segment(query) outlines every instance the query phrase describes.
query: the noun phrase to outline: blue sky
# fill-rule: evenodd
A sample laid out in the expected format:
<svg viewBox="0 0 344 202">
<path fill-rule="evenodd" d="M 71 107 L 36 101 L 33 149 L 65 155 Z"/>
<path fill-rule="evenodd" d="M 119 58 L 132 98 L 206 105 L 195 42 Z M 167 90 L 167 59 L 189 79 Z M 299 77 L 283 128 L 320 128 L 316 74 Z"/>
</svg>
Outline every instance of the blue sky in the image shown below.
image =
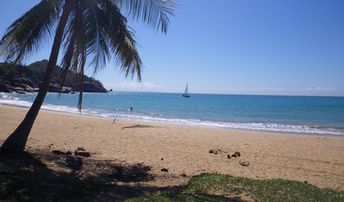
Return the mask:
<svg viewBox="0 0 344 202">
<path fill-rule="evenodd" d="M 335 95 L 344 96 L 344 1 L 340 0 L 218 0 L 211 1 L 200 0 L 177 0 L 175 16 L 171 18 L 171 23 L 167 35 L 160 34 L 138 22 L 130 21 L 130 25 L 136 32 L 136 38 L 140 45 L 139 50 L 144 63 L 143 82 L 139 84 L 134 80 L 124 78 L 114 63 L 109 63 L 107 69 L 94 76 L 107 87 L 116 90 L 145 91 L 182 92 L 188 82 L 190 91 L 196 93 L 260 94 L 281 95 Z M 7 0 L 1 2 L 0 15 L 0 36 L 13 21 L 40 0 Z M 51 44 L 47 43 L 39 53 L 30 57 L 25 63 L 48 58 Z"/>
</svg>

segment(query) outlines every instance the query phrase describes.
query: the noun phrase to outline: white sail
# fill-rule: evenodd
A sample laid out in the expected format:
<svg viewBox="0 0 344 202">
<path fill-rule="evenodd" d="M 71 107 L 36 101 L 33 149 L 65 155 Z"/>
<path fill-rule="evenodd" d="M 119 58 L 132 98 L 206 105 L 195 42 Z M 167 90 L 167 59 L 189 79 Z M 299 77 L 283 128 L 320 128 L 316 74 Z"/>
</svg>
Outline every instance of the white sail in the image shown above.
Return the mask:
<svg viewBox="0 0 344 202">
<path fill-rule="evenodd" d="M 183 97 L 190 97 L 189 93 L 188 92 L 188 85 L 187 83 L 184 94 L 183 93 Z"/>
</svg>

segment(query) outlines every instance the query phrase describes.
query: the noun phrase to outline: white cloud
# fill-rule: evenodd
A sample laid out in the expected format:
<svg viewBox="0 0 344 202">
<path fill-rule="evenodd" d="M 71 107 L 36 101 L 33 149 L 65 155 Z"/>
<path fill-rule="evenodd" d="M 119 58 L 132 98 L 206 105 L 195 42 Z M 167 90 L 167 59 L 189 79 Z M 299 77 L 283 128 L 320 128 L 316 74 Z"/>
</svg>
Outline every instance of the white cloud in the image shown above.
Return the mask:
<svg viewBox="0 0 344 202">
<path fill-rule="evenodd" d="M 335 91 L 335 88 L 331 86 L 327 87 L 323 87 L 319 86 L 317 87 L 309 87 L 305 88 L 305 91 L 320 91 L 324 92 Z"/>
</svg>

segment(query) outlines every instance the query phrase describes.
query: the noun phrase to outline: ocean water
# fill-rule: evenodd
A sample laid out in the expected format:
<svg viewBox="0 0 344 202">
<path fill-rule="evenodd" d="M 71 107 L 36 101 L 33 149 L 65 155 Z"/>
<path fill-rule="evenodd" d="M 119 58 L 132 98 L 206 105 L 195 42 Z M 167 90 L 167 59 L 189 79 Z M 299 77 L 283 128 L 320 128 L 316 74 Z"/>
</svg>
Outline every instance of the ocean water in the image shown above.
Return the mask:
<svg viewBox="0 0 344 202">
<path fill-rule="evenodd" d="M 238 129 L 299 134 L 307 134 L 344 136 L 344 97 L 319 97 L 297 96 L 266 96 L 244 95 L 224 95 L 202 94 L 194 94 L 189 98 L 183 98 L 181 94 L 171 93 L 145 93 L 123 92 L 114 92 L 106 94 L 85 93 L 82 113 L 91 115 L 121 119 L 141 121 L 169 123 L 187 125 L 207 127 L 216 127 L 232 129 Z M 48 93 L 43 108 L 51 110 L 78 113 L 77 106 L 78 94 L 65 94 L 59 95 L 55 93 Z M 14 94 L 0 93 L 0 104 L 14 105 L 19 106 L 30 107 L 33 100 L 37 94 Z"/>
</svg>

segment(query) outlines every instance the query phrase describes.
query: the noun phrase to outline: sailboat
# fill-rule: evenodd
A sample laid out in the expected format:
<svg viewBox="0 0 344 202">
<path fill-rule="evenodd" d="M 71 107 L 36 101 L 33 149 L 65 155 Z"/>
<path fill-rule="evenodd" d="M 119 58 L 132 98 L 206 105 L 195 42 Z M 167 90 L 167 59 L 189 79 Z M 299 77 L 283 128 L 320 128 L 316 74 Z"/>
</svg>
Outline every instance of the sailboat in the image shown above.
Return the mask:
<svg viewBox="0 0 344 202">
<path fill-rule="evenodd" d="M 187 83 L 184 94 L 181 96 L 186 97 L 190 97 L 190 94 L 188 92 L 188 85 Z"/>
</svg>

